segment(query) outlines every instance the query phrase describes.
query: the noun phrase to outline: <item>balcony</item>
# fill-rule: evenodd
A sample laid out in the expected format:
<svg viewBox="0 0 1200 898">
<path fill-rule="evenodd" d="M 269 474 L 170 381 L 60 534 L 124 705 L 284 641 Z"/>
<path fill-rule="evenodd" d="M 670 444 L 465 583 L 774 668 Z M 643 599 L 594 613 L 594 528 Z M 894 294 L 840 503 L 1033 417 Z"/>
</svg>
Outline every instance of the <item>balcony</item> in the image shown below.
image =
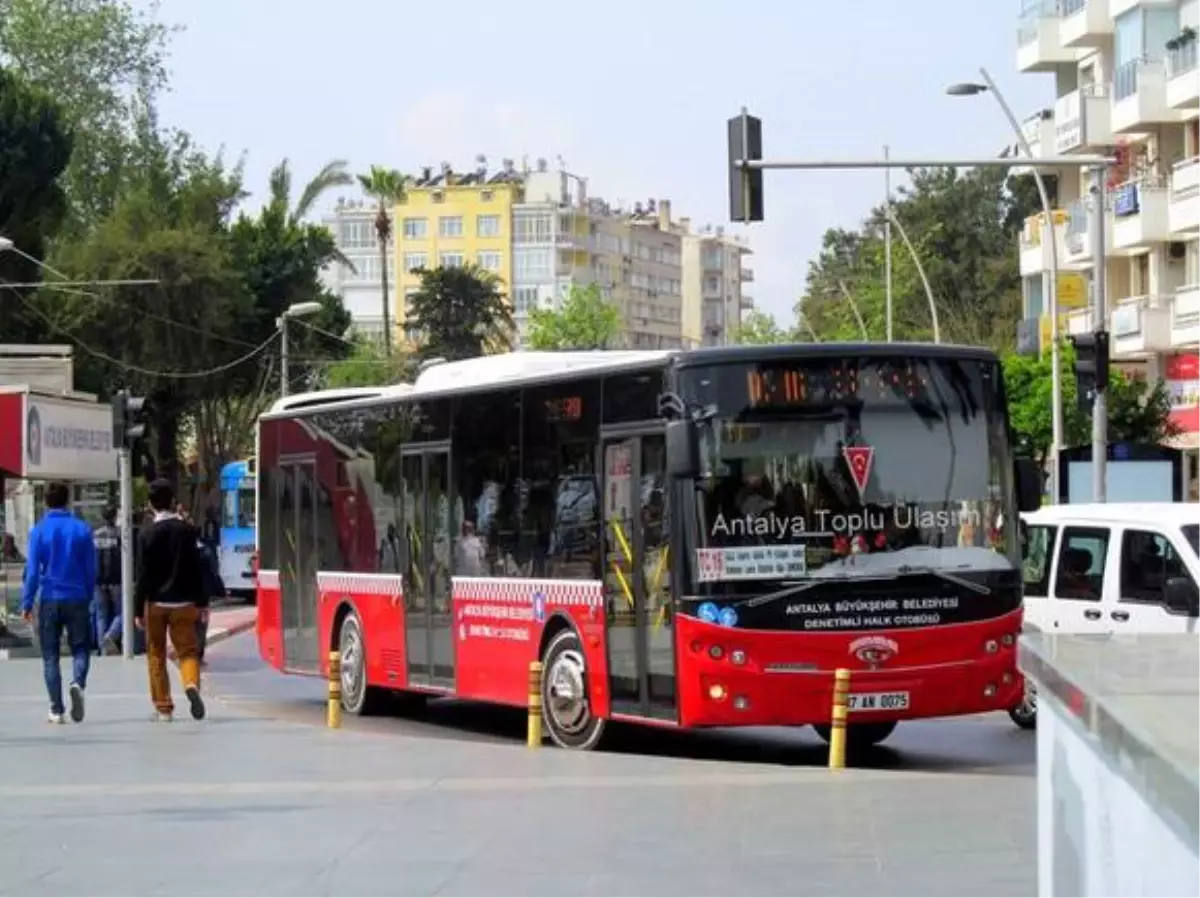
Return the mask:
<svg viewBox="0 0 1200 898">
<path fill-rule="evenodd" d="M 1042 238 L 1045 229 L 1043 212 L 1026 218 L 1020 238 L 1020 275 L 1027 276 L 1050 270 L 1050 241 Z M 1068 216 L 1066 210 L 1053 210 L 1054 230 L 1058 259 L 1061 264 L 1066 258 L 1065 234 Z"/>
<path fill-rule="evenodd" d="M 1195 347 L 1200 341 L 1200 285 L 1195 284 L 1180 287 L 1171 301 L 1171 344 L 1175 348 Z"/>
<path fill-rule="evenodd" d="M 1113 144 L 1109 95 L 1106 84 L 1091 84 L 1058 98 L 1055 104 L 1055 135 L 1054 148 L 1057 153 L 1062 154 L 1085 150 L 1089 147 L 1103 147 Z"/>
<path fill-rule="evenodd" d="M 1017 67 L 1020 72 L 1034 72 L 1053 71 L 1058 66 L 1076 61 L 1078 54 L 1076 50 L 1062 47 L 1059 35 L 1060 7 L 1058 0 L 1043 0 L 1040 4 L 1022 14 L 1018 29 Z"/>
<path fill-rule="evenodd" d="M 1143 133 L 1158 125 L 1166 123 L 1177 123 L 1182 120 L 1181 113 L 1167 105 L 1166 90 L 1166 65 L 1163 61 L 1143 59 L 1137 59 L 1124 64 L 1116 70 L 1113 86 L 1113 102 L 1111 114 L 1111 125 L 1114 133 Z"/>
<path fill-rule="evenodd" d="M 1090 214 L 1090 200 L 1080 199 L 1072 203 L 1068 208 L 1068 218 L 1064 240 L 1066 251 L 1065 257 L 1060 257 L 1060 267 L 1073 268 L 1089 268 L 1092 255 L 1092 242 Z M 1112 250 L 1113 232 L 1112 226 L 1105 226 L 1104 233 L 1106 254 Z M 1111 196 L 1107 211 L 1111 213 Z"/>
<path fill-rule="evenodd" d="M 1109 326 L 1113 356 L 1139 355 L 1167 351 L 1171 344 L 1171 314 L 1169 298 L 1163 297 L 1142 296 L 1119 299 L 1111 310 Z"/>
<path fill-rule="evenodd" d="M 1044 109 L 1024 120 L 1021 125 L 1023 134 L 1029 145 L 1031 157 L 1035 160 L 1041 156 L 1055 155 L 1055 134 L 1054 113 L 1052 109 Z"/>
<path fill-rule="evenodd" d="M 1067 337 L 1094 332 L 1095 328 L 1093 324 L 1093 311 L 1088 308 L 1074 311 L 1065 316 L 1066 322 L 1066 328 L 1060 328 L 1060 337 Z"/>
<path fill-rule="evenodd" d="M 739 306 L 741 310 L 746 311 L 754 309 L 755 305 L 753 297 L 748 295 L 742 294 L 739 301 Z"/>
<path fill-rule="evenodd" d="M 1130 255 L 1167 240 L 1170 232 L 1168 220 L 1169 196 L 1165 180 L 1155 175 L 1144 175 L 1118 185 L 1109 192 L 1112 211 L 1112 250 L 1114 254 Z"/>
<path fill-rule="evenodd" d="M 1059 31 L 1060 41 L 1064 47 L 1079 48 L 1088 48 L 1098 46 L 1113 35 L 1113 20 L 1109 13 L 1107 0 L 1063 0 Z"/>
<path fill-rule="evenodd" d="M 755 279 L 753 270 L 749 269 L 743 268 L 740 271 L 740 281 L 744 283 L 753 282 Z"/>
<path fill-rule="evenodd" d="M 1167 82 L 1166 87 L 1166 102 L 1168 106 L 1182 113 L 1185 118 L 1194 118 L 1200 115 L 1200 45 L 1194 33 L 1190 38 L 1180 37 L 1171 42 L 1177 45 L 1173 47 L 1168 45 L 1166 65 Z"/>
<path fill-rule="evenodd" d="M 1174 163 L 1171 173 L 1168 212 L 1168 228 L 1172 234 L 1185 236 L 1200 231 L 1200 155 Z"/>
</svg>

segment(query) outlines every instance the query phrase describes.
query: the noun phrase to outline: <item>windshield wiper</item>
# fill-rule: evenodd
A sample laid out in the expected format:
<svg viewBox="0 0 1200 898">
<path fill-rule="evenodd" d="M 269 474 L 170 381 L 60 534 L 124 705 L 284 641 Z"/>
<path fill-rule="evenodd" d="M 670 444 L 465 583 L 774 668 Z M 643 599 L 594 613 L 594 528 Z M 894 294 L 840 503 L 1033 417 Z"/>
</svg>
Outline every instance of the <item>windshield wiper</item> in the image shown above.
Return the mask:
<svg viewBox="0 0 1200 898">
<path fill-rule="evenodd" d="M 800 594 L 823 584 L 849 581 L 860 582 L 896 580 L 900 577 L 915 574 L 928 574 L 983 595 L 992 595 L 992 590 L 987 586 L 929 566 L 900 565 L 895 572 L 886 573 L 827 576 L 801 581 L 792 581 L 782 589 L 749 600 L 743 603 L 743 607 L 757 607 Z"/>
<path fill-rule="evenodd" d="M 934 576 L 963 588 L 969 589 L 981 595 L 991 595 L 992 591 L 990 587 L 936 568 L 928 566 L 901 565 L 897 569 L 898 573 L 905 575 L 910 574 L 926 574 Z"/>
</svg>

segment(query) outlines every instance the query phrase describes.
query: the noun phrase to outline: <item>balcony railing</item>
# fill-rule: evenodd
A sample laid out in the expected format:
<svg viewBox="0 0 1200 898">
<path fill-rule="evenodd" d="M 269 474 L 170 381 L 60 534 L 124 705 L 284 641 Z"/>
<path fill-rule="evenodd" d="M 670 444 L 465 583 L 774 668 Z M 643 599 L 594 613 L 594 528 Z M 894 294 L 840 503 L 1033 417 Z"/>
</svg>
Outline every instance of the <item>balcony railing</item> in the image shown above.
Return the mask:
<svg viewBox="0 0 1200 898">
<path fill-rule="evenodd" d="M 1138 88 L 1138 73 L 1147 60 L 1143 58 L 1138 58 L 1125 63 L 1116 69 L 1114 75 L 1113 90 L 1114 100 L 1119 101 L 1134 95 Z"/>
<path fill-rule="evenodd" d="M 1047 18 L 1059 18 L 1062 14 L 1062 0 L 1041 0 L 1041 2 L 1030 3 L 1021 13 L 1018 29 L 1018 45 L 1023 46 L 1035 40 L 1038 35 L 1040 21 Z"/>
<path fill-rule="evenodd" d="M 1170 79 L 1197 69 L 1200 56 L 1197 40 L 1194 38 L 1167 50 L 1167 74 Z"/>
<path fill-rule="evenodd" d="M 1182 199 L 1200 190 L 1200 155 L 1178 161 L 1172 166 L 1171 181 L 1171 196 L 1173 200 Z"/>
<path fill-rule="evenodd" d="M 1179 330 L 1193 327 L 1200 324 L 1200 285 L 1184 285 L 1179 288 L 1171 304 L 1173 329 Z"/>
<path fill-rule="evenodd" d="M 1083 10 L 1087 5 L 1088 0 L 1062 0 L 1062 4 L 1061 15 L 1065 18 Z"/>
</svg>

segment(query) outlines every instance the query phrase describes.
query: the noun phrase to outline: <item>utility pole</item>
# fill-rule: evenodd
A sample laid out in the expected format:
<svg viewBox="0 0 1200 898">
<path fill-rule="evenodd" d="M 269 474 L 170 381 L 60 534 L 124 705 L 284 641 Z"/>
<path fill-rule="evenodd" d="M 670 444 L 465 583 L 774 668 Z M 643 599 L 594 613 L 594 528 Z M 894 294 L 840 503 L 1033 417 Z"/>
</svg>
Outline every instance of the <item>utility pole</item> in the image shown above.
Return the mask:
<svg viewBox="0 0 1200 898">
<path fill-rule="evenodd" d="M 885 195 L 885 270 L 886 320 L 886 342 L 893 342 L 893 286 L 892 263 L 892 218 L 890 198 L 890 167 L 884 169 Z M 886 144 L 883 148 L 883 159 L 888 162 L 890 155 L 890 149 Z"/>
<path fill-rule="evenodd" d="M 1093 232 L 1093 331 L 1096 337 L 1097 373 L 1093 405 L 1092 459 L 1093 485 L 1093 501 L 1103 503 L 1107 501 L 1107 455 L 1108 443 L 1107 398 L 1109 351 L 1106 299 L 1106 278 L 1107 270 L 1105 250 L 1106 184 L 1107 168 L 1098 166 L 1091 169 L 1094 223 Z"/>
</svg>

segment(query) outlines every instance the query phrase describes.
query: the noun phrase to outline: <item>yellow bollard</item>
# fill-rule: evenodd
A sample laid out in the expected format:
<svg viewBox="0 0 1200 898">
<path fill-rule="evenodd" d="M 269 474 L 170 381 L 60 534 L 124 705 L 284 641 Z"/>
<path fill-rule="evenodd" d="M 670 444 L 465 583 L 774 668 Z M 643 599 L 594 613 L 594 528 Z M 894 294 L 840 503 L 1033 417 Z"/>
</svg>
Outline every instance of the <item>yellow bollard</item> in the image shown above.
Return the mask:
<svg viewBox="0 0 1200 898">
<path fill-rule="evenodd" d="M 835 675 L 831 723 L 829 760 L 828 765 L 830 769 L 841 769 L 845 768 L 846 734 L 850 673 L 848 669 L 841 668 L 836 670 Z"/>
<path fill-rule="evenodd" d="M 542 682 L 543 666 L 541 662 L 535 661 L 529 664 L 527 746 L 532 749 L 542 747 L 542 717 L 543 713 L 542 694 Z"/>
<path fill-rule="evenodd" d="M 327 724 L 328 728 L 340 728 L 342 711 L 341 698 L 341 657 L 339 651 L 331 651 L 329 655 Z"/>
</svg>

